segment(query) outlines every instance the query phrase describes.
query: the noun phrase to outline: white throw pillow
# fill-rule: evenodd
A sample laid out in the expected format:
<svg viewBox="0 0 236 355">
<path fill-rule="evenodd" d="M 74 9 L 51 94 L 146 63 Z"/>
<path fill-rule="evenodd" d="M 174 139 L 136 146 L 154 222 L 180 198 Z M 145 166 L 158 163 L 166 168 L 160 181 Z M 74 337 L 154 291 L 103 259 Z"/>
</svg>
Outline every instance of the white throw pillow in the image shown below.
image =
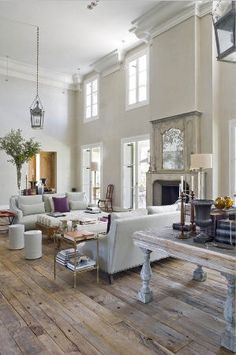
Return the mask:
<svg viewBox="0 0 236 355">
<path fill-rule="evenodd" d="M 66 195 L 69 201 L 69 206 L 71 210 L 83 210 L 87 208 L 88 207 L 88 203 L 85 192 L 67 192 Z"/>
<path fill-rule="evenodd" d="M 171 212 L 177 211 L 178 207 L 178 204 L 173 204 L 171 205 L 152 206 L 148 206 L 147 208 L 148 212 L 148 214 L 161 214 Z"/>
<path fill-rule="evenodd" d="M 31 195 L 29 196 L 19 196 L 18 199 L 18 206 L 21 210 L 22 209 L 21 206 L 24 205 L 30 205 L 42 203 L 42 195 Z"/>
<path fill-rule="evenodd" d="M 85 192 L 67 192 L 66 195 L 68 198 L 69 202 L 72 201 L 87 201 L 87 200 Z"/>
<path fill-rule="evenodd" d="M 125 212 L 117 212 L 111 213 L 111 220 L 120 219 L 120 218 L 124 219 L 136 217 L 141 216 L 147 215 L 148 213 L 147 209 L 143 208 L 141 208 L 136 210 Z"/>
<path fill-rule="evenodd" d="M 84 210 L 88 207 L 88 203 L 85 201 L 69 201 L 69 204 L 70 210 Z"/>
<path fill-rule="evenodd" d="M 35 214 L 45 213 L 45 209 L 44 204 L 42 201 L 41 203 L 35 204 L 24 205 L 24 204 L 21 205 L 21 209 L 23 213 L 24 216 Z"/>
</svg>

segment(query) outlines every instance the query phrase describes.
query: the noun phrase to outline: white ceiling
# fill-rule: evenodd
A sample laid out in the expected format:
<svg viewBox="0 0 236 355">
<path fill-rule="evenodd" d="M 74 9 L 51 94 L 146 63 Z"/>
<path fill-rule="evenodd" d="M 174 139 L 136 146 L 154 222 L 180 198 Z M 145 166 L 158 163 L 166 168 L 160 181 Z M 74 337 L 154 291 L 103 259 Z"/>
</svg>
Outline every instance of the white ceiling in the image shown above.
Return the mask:
<svg viewBox="0 0 236 355">
<path fill-rule="evenodd" d="M 88 10 L 87 5 L 91 2 L 88 0 L 0 0 L 0 56 L 9 56 L 10 59 L 30 64 L 35 64 L 36 54 L 36 28 L 25 24 L 32 24 L 40 27 L 40 67 L 62 73 L 69 74 L 74 74 L 79 66 L 81 69 L 80 73 L 84 74 L 92 69 L 88 65 L 122 45 L 122 40 L 125 41 L 124 47 L 128 47 L 134 45 L 137 41 L 137 37 L 128 31 L 132 27 L 131 22 L 156 5 L 160 1 L 156 0 L 100 0 L 97 6 L 92 10 Z"/>
</svg>

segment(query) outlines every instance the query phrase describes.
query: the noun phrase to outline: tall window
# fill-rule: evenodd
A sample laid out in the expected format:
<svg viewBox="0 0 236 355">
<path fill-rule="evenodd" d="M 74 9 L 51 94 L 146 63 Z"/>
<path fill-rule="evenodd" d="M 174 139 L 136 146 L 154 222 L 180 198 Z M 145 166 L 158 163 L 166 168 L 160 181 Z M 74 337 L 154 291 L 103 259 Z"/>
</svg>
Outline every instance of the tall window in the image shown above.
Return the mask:
<svg viewBox="0 0 236 355">
<path fill-rule="evenodd" d="M 236 120 L 231 120 L 229 124 L 229 131 L 230 139 L 229 141 L 230 145 L 229 150 L 230 148 L 230 170 L 229 174 L 230 178 L 230 196 L 234 196 L 236 203 L 236 195 L 235 197 L 236 191 Z"/>
<path fill-rule="evenodd" d="M 134 209 L 139 208 L 146 207 L 146 174 L 148 170 L 149 165 L 150 142 L 147 136 L 141 136 L 122 140 L 122 200 L 124 208 L 132 208 Z"/>
<path fill-rule="evenodd" d="M 127 59 L 126 66 L 126 110 L 130 109 L 144 105 L 148 104 L 149 100 L 149 57 L 148 52 L 149 51 L 145 50 Z"/>
<path fill-rule="evenodd" d="M 84 91 L 85 95 L 84 98 L 85 100 L 84 121 L 90 121 L 98 118 L 98 87 L 99 89 L 98 77 L 95 77 L 84 82 Z"/>
<path fill-rule="evenodd" d="M 82 191 L 85 192 L 88 199 L 90 203 L 96 204 L 100 198 L 101 192 L 101 166 L 102 144 L 95 144 L 93 145 L 82 146 Z"/>
</svg>

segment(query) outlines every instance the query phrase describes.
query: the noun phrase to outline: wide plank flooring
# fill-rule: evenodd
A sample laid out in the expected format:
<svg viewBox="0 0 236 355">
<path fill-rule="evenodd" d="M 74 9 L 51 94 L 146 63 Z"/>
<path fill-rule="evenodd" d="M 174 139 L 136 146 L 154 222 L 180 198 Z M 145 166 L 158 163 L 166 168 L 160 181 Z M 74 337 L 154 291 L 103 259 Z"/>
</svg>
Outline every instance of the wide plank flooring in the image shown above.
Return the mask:
<svg viewBox="0 0 236 355">
<path fill-rule="evenodd" d="M 101 278 L 100 284 L 96 284 L 96 272 L 88 272 L 78 275 L 77 289 L 72 289 L 73 275 L 68 270 L 58 267 L 57 281 L 53 280 L 53 244 L 44 238 L 43 245 L 43 259 L 26 261 L 22 250 L 12 251 L 7 249 L 7 234 L 0 234 L 0 355 L 21 354 L 117 354 L 134 355 L 149 354 L 207 355 L 218 354 L 224 355 L 233 353 L 220 348 L 220 335 L 224 329 L 223 308 L 226 295 L 226 284 L 224 279 L 219 273 L 209 270 L 207 282 L 201 283 L 191 281 L 194 265 L 173 259 L 166 259 L 153 264 L 153 275 L 151 284 L 154 292 L 154 302 L 145 305 L 137 301 L 136 294 L 140 285 L 139 268 L 121 273 L 115 277 L 114 284 L 109 285 L 104 274 Z"/>
</svg>

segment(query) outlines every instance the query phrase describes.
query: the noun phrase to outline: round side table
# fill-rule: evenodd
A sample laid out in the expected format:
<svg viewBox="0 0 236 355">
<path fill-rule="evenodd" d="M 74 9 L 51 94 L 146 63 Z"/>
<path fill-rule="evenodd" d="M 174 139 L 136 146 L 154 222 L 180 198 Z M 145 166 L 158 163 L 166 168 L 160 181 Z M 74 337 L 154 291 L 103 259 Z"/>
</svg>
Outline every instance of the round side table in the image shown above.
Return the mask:
<svg viewBox="0 0 236 355">
<path fill-rule="evenodd" d="M 9 249 L 23 249 L 24 247 L 24 225 L 22 224 L 15 224 L 9 226 Z"/>
<path fill-rule="evenodd" d="M 25 258 L 28 259 L 37 259 L 41 257 L 42 257 L 42 232 L 39 230 L 29 230 L 31 231 L 27 231 L 24 233 L 25 249 Z"/>
</svg>

